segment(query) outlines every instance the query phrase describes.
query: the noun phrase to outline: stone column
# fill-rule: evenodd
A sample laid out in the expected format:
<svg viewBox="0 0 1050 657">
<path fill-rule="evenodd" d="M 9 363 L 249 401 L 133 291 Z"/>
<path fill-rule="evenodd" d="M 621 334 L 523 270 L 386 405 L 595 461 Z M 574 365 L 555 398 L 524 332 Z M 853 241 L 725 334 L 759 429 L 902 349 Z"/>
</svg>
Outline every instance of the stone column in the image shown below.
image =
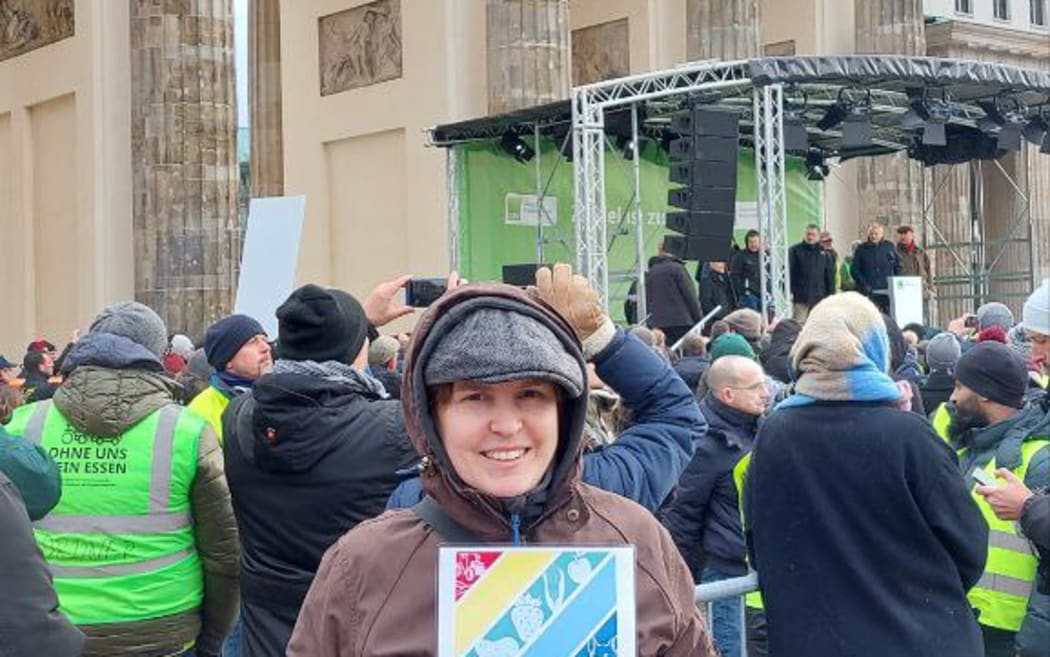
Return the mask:
<svg viewBox="0 0 1050 657">
<path fill-rule="evenodd" d="M 280 13 L 278 0 L 249 0 L 249 64 L 250 142 L 250 177 L 252 197 L 279 196 L 283 194 L 283 144 L 280 37 Z"/>
<path fill-rule="evenodd" d="M 914 227 L 921 243 L 928 237 L 923 228 L 923 187 L 925 180 L 921 165 L 911 160 L 903 153 L 862 159 L 858 163 L 857 186 L 859 205 L 859 226 L 862 237 L 868 224 L 875 220 L 887 226 L 887 239 L 895 240 L 894 227 L 907 224 Z M 925 55 L 923 0 L 855 0 L 857 54 L 876 54 Z"/>
<path fill-rule="evenodd" d="M 758 0 L 687 0 L 686 8 L 687 16 L 687 59 L 692 60 L 719 59 L 728 61 L 755 57 L 760 54 L 760 44 L 759 33 L 760 25 Z"/>
<path fill-rule="evenodd" d="M 566 98 L 570 91 L 571 59 L 568 8 L 568 0 L 487 0 L 486 10 L 487 28 L 487 60 L 490 114 L 500 113 Z"/>
<path fill-rule="evenodd" d="M 237 162 L 232 0 L 200 0 L 174 3 L 151 0 L 130 0 L 131 35 L 131 122 L 133 177 L 133 219 L 136 298 L 157 310 L 172 332 L 185 332 L 200 339 L 207 324 L 231 310 L 240 250 L 240 233 L 237 202 L 238 168 Z"/>
</svg>

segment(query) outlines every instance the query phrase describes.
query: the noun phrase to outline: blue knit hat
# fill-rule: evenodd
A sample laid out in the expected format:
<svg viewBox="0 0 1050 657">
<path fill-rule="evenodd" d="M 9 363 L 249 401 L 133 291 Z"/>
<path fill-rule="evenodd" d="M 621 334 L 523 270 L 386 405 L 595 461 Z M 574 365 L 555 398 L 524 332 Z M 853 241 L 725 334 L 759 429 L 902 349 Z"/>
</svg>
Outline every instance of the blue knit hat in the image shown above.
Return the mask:
<svg viewBox="0 0 1050 657">
<path fill-rule="evenodd" d="M 206 330 L 204 340 L 204 350 L 209 364 L 220 372 L 224 371 L 227 365 L 244 345 L 257 335 L 266 335 L 264 328 L 253 318 L 240 314 L 233 314 L 219 320 L 213 324 Z"/>
</svg>

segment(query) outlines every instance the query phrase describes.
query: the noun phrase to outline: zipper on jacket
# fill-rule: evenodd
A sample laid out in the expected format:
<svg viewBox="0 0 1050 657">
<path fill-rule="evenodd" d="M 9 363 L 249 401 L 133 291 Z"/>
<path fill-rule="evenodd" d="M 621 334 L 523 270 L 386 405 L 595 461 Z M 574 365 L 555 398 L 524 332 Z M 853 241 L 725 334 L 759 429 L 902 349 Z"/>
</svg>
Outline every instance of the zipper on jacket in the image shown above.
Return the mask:
<svg viewBox="0 0 1050 657">
<path fill-rule="evenodd" d="M 520 514 L 515 513 L 511 517 L 512 543 L 515 547 L 521 545 L 520 528 Z"/>
</svg>

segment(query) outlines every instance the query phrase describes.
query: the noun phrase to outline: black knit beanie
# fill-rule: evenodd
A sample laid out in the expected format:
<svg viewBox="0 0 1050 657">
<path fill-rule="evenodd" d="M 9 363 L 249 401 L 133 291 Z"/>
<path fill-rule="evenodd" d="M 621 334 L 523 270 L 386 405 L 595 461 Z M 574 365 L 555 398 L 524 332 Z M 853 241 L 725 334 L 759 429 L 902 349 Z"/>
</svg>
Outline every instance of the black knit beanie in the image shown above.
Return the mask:
<svg viewBox="0 0 1050 657">
<path fill-rule="evenodd" d="M 233 314 L 218 320 L 206 330 L 204 338 L 204 350 L 208 363 L 216 370 L 220 372 L 224 371 L 229 361 L 233 359 L 244 345 L 257 335 L 266 335 L 265 331 L 259 322 L 248 316 L 241 314 Z"/>
<path fill-rule="evenodd" d="M 1023 407 L 1028 378 L 1026 365 L 1015 352 L 1005 345 L 995 342 L 982 342 L 972 347 L 961 356 L 956 365 L 955 373 L 956 381 L 969 388 L 977 394 L 994 402 L 1013 408 Z"/>
<path fill-rule="evenodd" d="M 313 284 L 308 284 L 294 291 L 276 311 L 278 322 L 278 357 L 291 360 L 335 361 L 351 365 L 361 349 L 369 332 L 369 323 L 360 303 L 346 292 L 335 289 L 326 289 Z"/>
</svg>

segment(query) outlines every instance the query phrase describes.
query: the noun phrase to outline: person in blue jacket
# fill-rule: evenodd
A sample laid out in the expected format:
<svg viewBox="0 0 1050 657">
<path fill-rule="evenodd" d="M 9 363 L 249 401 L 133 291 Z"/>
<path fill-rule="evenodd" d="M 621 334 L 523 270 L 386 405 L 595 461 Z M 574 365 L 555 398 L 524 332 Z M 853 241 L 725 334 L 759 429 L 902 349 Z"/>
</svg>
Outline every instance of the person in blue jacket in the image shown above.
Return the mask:
<svg viewBox="0 0 1050 657">
<path fill-rule="evenodd" d="M 583 482 L 628 498 L 655 512 L 666 499 L 693 456 L 694 446 L 706 433 L 707 425 L 690 390 L 668 363 L 637 338 L 618 329 L 610 344 L 592 358 L 598 376 L 621 397 L 621 402 L 630 415 L 631 424 L 611 443 L 583 454 Z M 387 504 L 387 509 L 412 507 L 423 498 L 421 482 L 417 476 L 406 480 L 392 494 Z"/>
</svg>

